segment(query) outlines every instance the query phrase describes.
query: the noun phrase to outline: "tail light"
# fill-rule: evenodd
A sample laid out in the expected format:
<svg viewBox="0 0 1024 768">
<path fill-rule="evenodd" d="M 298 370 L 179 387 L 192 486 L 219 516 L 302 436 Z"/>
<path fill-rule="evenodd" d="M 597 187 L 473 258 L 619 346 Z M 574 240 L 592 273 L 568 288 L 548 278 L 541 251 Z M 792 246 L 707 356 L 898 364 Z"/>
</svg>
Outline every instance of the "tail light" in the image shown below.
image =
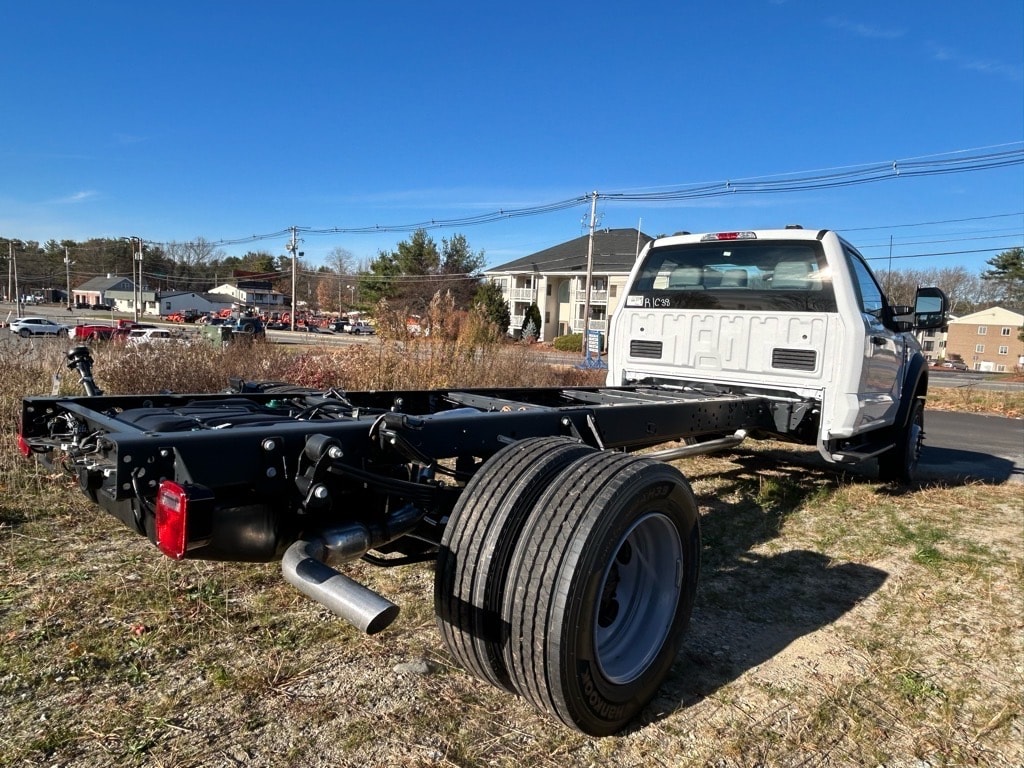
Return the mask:
<svg viewBox="0 0 1024 768">
<path fill-rule="evenodd" d="M 157 492 L 155 517 L 157 545 L 162 552 L 173 559 L 178 560 L 184 556 L 187 545 L 187 527 L 189 507 L 189 498 L 184 488 L 176 483 L 165 479 L 160 485 Z"/>
<path fill-rule="evenodd" d="M 32 451 L 31 447 L 23 435 L 19 433 L 17 439 L 18 450 L 23 456 L 28 457 L 31 455 Z"/>
</svg>

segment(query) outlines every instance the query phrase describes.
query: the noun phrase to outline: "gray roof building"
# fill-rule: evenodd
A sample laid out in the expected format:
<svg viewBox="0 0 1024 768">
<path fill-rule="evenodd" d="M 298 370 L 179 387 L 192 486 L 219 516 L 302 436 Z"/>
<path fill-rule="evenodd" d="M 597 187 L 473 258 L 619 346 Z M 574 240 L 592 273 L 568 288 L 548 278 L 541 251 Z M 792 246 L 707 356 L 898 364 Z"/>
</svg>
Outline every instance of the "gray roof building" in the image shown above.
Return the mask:
<svg viewBox="0 0 1024 768">
<path fill-rule="evenodd" d="M 539 340 L 549 341 L 557 336 L 582 332 L 587 325 L 585 314 L 587 262 L 590 238 L 586 235 L 486 270 L 483 274 L 502 289 L 512 317 L 510 332 L 519 332 L 530 303 L 536 303 L 541 312 L 542 326 L 538 331 Z M 639 253 L 653 238 L 634 228 L 597 230 L 594 234 L 593 260 L 590 303 L 590 329 L 606 333 L 608 319 L 616 307 L 631 269 Z"/>
</svg>

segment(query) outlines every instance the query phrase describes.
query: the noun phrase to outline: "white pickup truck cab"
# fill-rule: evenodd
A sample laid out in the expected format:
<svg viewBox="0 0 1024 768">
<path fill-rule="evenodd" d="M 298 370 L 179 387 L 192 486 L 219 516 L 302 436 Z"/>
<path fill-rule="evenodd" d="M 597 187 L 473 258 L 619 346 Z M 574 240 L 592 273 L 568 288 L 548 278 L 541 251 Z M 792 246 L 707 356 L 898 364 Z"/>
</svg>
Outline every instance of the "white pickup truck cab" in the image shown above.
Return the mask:
<svg viewBox="0 0 1024 768">
<path fill-rule="evenodd" d="M 829 462 L 853 462 L 876 457 L 883 480 L 910 480 L 923 442 L 923 411 L 928 382 L 927 365 L 912 330 L 945 326 L 947 319 L 947 297 L 937 288 L 920 288 L 915 308 L 890 305 L 880 285 L 857 249 L 831 230 L 785 229 L 673 235 L 656 239 L 644 249 L 631 272 L 624 298 L 611 321 L 608 339 L 608 385 L 651 384 L 766 396 L 793 403 L 776 435 L 816 446 Z"/>
</svg>

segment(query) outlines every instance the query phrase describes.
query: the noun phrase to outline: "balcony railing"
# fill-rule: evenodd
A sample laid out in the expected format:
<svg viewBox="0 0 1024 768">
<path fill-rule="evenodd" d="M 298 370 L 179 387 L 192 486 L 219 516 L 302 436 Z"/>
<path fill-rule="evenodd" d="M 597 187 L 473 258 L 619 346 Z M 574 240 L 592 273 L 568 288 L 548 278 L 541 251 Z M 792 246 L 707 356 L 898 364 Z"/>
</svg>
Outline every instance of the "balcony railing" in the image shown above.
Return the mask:
<svg viewBox="0 0 1024 768">
<path fill-rule="evenodd" d="M 591 290 L 591 304 L 606 304 L 608 300 L 608 290 Z M 586 290 L 575 291 L 575 301 L 578 303 L 586 303 Z"/>
<path fill-rule="evenodd" d="M 607 321 L 603 319 L 590 319 L 590 330 L 605 332 L 607 331 Z M 581 319 L 572 321 L 572 333 L 583 333 L 586 329 L 586 324 L 584 320 Z"/>
<path fill-rule="evenodd" d="M 511 300 L 527 301 L 532 302 L 535 296 L 535 290 L 531 288 L 512 288 L 509 295 Z"/>
</svg>

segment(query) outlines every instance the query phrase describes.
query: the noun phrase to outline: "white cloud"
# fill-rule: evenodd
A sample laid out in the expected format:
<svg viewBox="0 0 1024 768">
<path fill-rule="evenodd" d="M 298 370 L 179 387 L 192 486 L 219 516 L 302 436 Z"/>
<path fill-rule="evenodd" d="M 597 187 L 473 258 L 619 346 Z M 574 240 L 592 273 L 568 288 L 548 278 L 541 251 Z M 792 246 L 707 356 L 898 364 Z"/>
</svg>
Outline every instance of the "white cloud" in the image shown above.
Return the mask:
<svg viewBox="0 0 1024 768">
<path fill-rule="evenodd" d="M 954 49 L 933 43 L 931 47 L 933 58 L 938 61 L 948 62 L 961 69 L 1005 78 L 1017 82 L 1024 80 L 1024 72 L 1018 67 L 993 60 L 973 57 L 964 54 Z"/>
<path fill-rule="evenodd" d="M 65 197 L 58 199 L 52 202 L 59 204 L 74 204 L 86 201 L 95 197 L 99 194 L 93 190 L 82 190 Z"/>
<path fill-rule="evenodd" d="M 838 17 L 832 17 L 827 20 L 827 24 L 834 28 L 849 32 L 857 36 L 869 39 L 888 40 L 902 38 L 905 33 L 901 30 L 880 28 Z"/>
</svg>

